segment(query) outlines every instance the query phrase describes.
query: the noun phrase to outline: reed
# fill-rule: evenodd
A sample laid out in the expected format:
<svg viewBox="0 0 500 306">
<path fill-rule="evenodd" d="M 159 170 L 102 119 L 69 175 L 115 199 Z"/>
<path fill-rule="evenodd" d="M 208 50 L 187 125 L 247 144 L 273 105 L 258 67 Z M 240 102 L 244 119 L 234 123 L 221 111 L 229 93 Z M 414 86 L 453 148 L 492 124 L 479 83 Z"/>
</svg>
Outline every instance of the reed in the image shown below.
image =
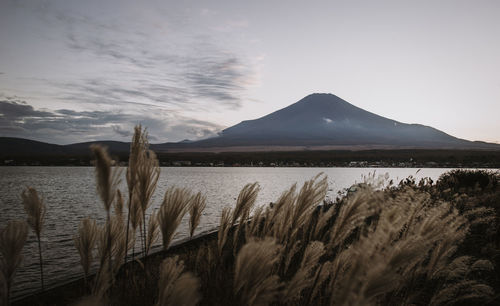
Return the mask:
<svg viewBox="0 0 500 306">
<path fill-rule="evenodd" d="M 157 216 L 162 235 L 163 247 L 166 250 L 169 246 L 179 225 L 181 222 L 191 203 L 192 198 L 186 189 L 174 188 L 170 187 L 165 193 L 164 198 Z"/>
<path fill-rule="evenodd" d="M 96 241 L 98 232 L 98 228 L 95 220 L 84 218 L 80 223 L 78 231 L 78 235 L 74 237 L 74 242 L 80 256 L 80 262 L 82 266 L 84 273 L 84 279 L 85 287 L 88 287 L 88 278 L 90 267 L 93 261 L 93 251 L 96 245 Z"/>
<path fill-rule="evenodd" d="M 92 146 L 95 157 L 97 190 L 106 212 L 106 223 L 99 226 L 91 219 L 82 220 L 74 240 L 80 256 L 86 284 L 95 246 L 100 265 L 92 287 L 93 299 L 86 302 L 119 305 L 132 303 L 166 305 L 336 305 L 412 305 L 497 304 L 499 266 L 498 227 L 500 191 L 500 175 L 470 172 L 446 175 L 434 185 L 429 179 L 416 184 L 414 177 L 403 181 L 399 185 L 385 184 L 381 179 L 369 174 L 366 183 L 357 185 L 356 192 L 347 192 L 334 203 L 326 203 L 325 198 L 328 187 L 326 176 L 320 174 L 305 182 L 300 190 L 294 184 L 269 206 L 255 206 L 260 187 L 256 182 L 243 187 L 234 206 L 222 209 L 217 238 L 207 238 L 199 248 L 176 249 L 176 257 L 163 258 L 168 252 L 161 252 L 151 257 L 151 264 L 146 265 L 139 260 L 122 274 L 118 273 L 130 249 L 135 258 L 134 240 L 138 227 L 142 240 L 142 254 L 147 257 L 161 230 L 163 249 L 168 249 L 185 215 L 189 211 L 189 235 L 193 237 L 206 205 L 206 198 L 199 193 L 192 195 L 189 190 L 171 187 L 166 191 L 159 210 L 146 217 L 160 174 L 157 156 L 148 149 L 147 133 L 137 126 L 134 134 L 126 177 L 128 186 L 127 221 L 125 225 L 124 202 L 118 187 L 119 174 L 104 148 Z M 27 225 L 23 222 L 10 222 L 0 233 L 1 275 L 0 291 L 9 296 L 15 272 L 21 261 L 21 250 L 27 237 Z M 41 231 L 45 209 L 35 190 L 28 189 L 22 194 L 31 227 Z"/>
<path fill-rule="evenodd" d="M 231 223 L 234 225 L 238 219 L 240 223 L 246 222 L 248 220 L 250 212 L 252 208 L 255 203 L 260 187 L 257 182 L 245 185 L 240 192 L 238 196 L 237 202 L 233 211 Z"/>
<path fill-rule="evenodd" d="M 279 252 L 280 246 L 275 243 L 273 239 L 266 239 L 261 241 L 251 241 L 244 245 L 237 255 L 235 267 L 234 286 L 234 293 L 238 305 L 268 305 L 275 301 L 279 294 L 281 285 L 279 280 L 279 276 L 274 273 L 278 260 L 277 256 Z"/>
<path fill-rule="evenodd" d="M 201 298 L 199 291 L 200 284 L 198 279 L 191 272 L 184 272 L 184 262 L 179 260 L 177 256 L 173 258 L 168 258 L 163 261 L 160 267 L 159 292 L 159 296 L 157 306 L 164 306 L 176 305 L 183 306 L 193 306 L 198 304 Z"/>
<path fill-rule="evenodd" d="M 120 182 L 120 176 L 121 172 L 119 168 L 114 166 L 114 162 L 109 156 L 106 149 L 99 145 L 92 145 L 90 148 L 94 155 L 94 159 L 96 178 L 96 183 L 97 191 L 103 203 L 104 208 L 106 212 L 106 224 L 98 230 L 97 240 L 98 252 L 100 259 L 100 266 L 95 287 L 100 297 L 110 287 L 114 275 L 113 270 L 117 267 L 119 262 L 113 263 L 113 248 L 117 248 L 116 244 L 120 234 L 126 235 L 122 230 L 123 224 L 119 219 L 112 220 L 110 209 L 116 199 L 117 191 L 117 187 Z M 103 269 L 109 269 L 105 273 Z M 122 248 L 126 250 L 126 245 Z M 104 284 L 107 280 L 109 284 Z"/>
<path fill-rule="evenodd" d="M 45 288 L 44 284 L 43 261 L 41 243 L 41 235 L 43 227 L 46 211 L 46 207 L 44 203 L 43 204 L 43 199 L 39 197 L 37 191 L 33 187 L 28 187 L 22 192 L 21 196 L 23 200 L 24 209 L 27 215 L 27 224 L 31 227 L 37 238 L 39 255 L 39 264 L 40 270 L 41 288 L 43 292 Z"/>
<path fill-rule="evenodd" d="M 129 240 L 129 230 L 132 214 L 135 213 L 137 218 L 137 213 L 136 209 L 140 206 L 133 206 L 134 192 L 136 188 L 137 176 L 137 166 L 139 157 L 142 151 L 147 149 L 148 145 L 147 139 L 147 135 L 145 129 L 143 132 L 141 124 L 134 127 L 134 132 L 131 143 L 128 165 L 126 172 L 126 179 L 128 190 L 128 204 L 127 206 L 128 210 L 127 214 L 126 231 L 125 244 L 129 245 L 128 244 Z M 133 233 L 135 239 L 135 237 L 137 227 L 133 227 Z M 138 199 L 134 203 L 139 205 Z M 124 260 L 126 263 L 126 254 Z"/>
<path fill-rule="evenodd" d="M 245 185 L 239 194 L 233 213 L 231 221 L 231 225 L 234 226 L 238 220 L 239 224 L 236 226 L 233 234 L 233 249 L 235 254 L 239 248 L 238 242 L 242 241 L 241 235 L 244 230 L 247 226 L 250 216 L 251 211 L 255 204 L 260 188 L 259 184 L 256 182 L 254 183 Z"/>
<path fill-rule="evenodd" d="M 227 240 L 228 234 L 230 229 L 232 225 L 231 223 L 231 219 L 232 211 L 230 207 L 225 207 L 222 211 L 220 219 L 218 231 L 217 248 L 219 256 L 219 258 L 222 258 L 222 253 Z"/>
<path fill-rule="evenodd" d="M 313 241 L 306 248 L 299 268 L 293 277 L 287 284 L 282 293 L 285 304 L 290 304 L 300 300 L 302 292 L 306 289 L 312 287 L 316 276 L 316 270 L 319 266 L 320 259 L 325 253 L 325 249 L 323 243 L 318 241 Z"/>
<path fill-rule="evenodd" d="M 110 209 L 115 199 L 117 192 L 117 186 L 120 181 L 120 172 L 119 168 L 113 166 L 114 162 L 112 160 L 109 156 L 106 149 L 99 145 L 91 145 L 91 151 L 93 152 L 95 159 L 94 159 L 96 178 L 96 183 L 97 191 L 103 203 L 104 208 L 109 218 Z"/>
<path fill-rule="evenodd" d="M 2 255 L 0 258 L 0 267 L 2 278 L 5 282 L 4 288 L 6 292 L 2 302 L 8 305 L 12 286 L 16 271 L 20 264 L 23 258 L 21 252 L 27 238 L 28 230 L 27 224 L 23 221 L 19 221 L 9 221 L 6 227 L 0 230 L 0 254 Z"/>
<path fill-rule="evenodd" d="M 132 194 L 132 199 L 129 204 L 128 217 L 130 222 L 127 223 L 127 230 L 130 224 L 132 229 L 130 235 L 128 229 L 126 232 L 126 244 L 134 240 L 136 235 L 137 229 L 141 224 L 143 219 L 142 216 L 142 210 L 137 195 L 134 191 Z M 133 259 L 135 256 L 135 243 L 131 245 L 133 250 L 132 257 Z"/>
<path fill-rule="evenodd" d="M 154 152 L 150 150 L 144 150 L 139 152 L 139 158 L 136 167 L 137 175 L 136 190 L 141 209 L 142 209 L 142 219 L 143 230 L 142 235 L 144 243 L 143 246 L 143 254 L 146 254 L 146 241 L 145 241 L 147 232 L 146 227 L 146 213 L 151 203 L 151 198 L 154 194 L 160 173 L 159 163 Z"/>
<path fill-rule="evenodd" d="M 146 251 L 145 256 L 147 256 L 153 244 L 158 240 L 159 232 L 159 228 L 158 219 L 156 213 L 152 213 L 149 218 L 148 229 L 146 240 Z"/>
<path fill-rule="evenodd" d="M 196 229 L 198 226 L 200 222 L 201 216 L 203 212 L 206 207 L 206 197 L 204 196 L 199 192 L 195 195 L 194 195 L 192 200 L 191 201 L 191 205 L 189 209 L 190 218 L 189 219 L 190 237 L 192 238 Z"/>
</svg>

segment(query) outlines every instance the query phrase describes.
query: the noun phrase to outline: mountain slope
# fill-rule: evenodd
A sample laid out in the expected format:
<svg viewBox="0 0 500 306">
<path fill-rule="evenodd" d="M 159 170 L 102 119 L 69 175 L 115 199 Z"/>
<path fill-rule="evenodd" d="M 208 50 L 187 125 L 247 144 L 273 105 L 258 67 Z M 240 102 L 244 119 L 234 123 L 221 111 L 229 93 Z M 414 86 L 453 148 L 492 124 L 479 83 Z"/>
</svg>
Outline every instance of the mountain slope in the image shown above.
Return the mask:
<svg viewBox="0 0 500 306">
<path fill-rule="evenodd" d="M 332 94 L 312 94 L 289 106 L 258 119 L 244 121 L 222 131 L 218 137 L 197 141 L 186 140 L 176 143 L 151 144 L 151 149 L 158 152 L 215 151 L 293 151 L 297 150 L 374 149 L 461 149 L 500 150 L 500 145 L 482 142 L 473 142 L 457 138 L 431 127 L 418 124 L 406 124 L 371 113 L 355 106 Z M 61 145 L 49 144 L 25 139 L 0 137 L 0 156 L 63 155 L 90 155 L 90 144 L 97 143 L 107 146 L 111 154 L 128 154 L 130 143 L 113 141 L 100 141 Z"/>
<path fill-rule="evenodd" d="M 217 137 L 186 144 L 186 148 L 192 147 L 267 146 L 380 146 L 426 148 L 466 148 L 485 147 L 498 148 L 498 145 L 472 142 L 456 138 L 434 128 L 418 124 L 406 124 L 371 113 L 355 106 L 332 94 L 312 94 L 289 106 L 258 119 L 245 121 L 226 129 Z"/>
</svg>

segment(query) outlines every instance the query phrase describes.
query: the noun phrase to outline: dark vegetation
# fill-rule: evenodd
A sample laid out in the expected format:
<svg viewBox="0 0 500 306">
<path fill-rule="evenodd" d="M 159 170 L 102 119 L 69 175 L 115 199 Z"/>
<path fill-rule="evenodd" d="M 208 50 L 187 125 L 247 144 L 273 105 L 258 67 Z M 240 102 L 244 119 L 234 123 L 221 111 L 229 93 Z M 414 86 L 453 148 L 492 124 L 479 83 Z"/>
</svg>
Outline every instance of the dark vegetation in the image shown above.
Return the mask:
<svg viewBox="0 0 500 306">
<path fill-rule="evenodd" d="M 466 150 L 418 150 L 385 150 L 339 151 L 303 151 L 281 152 L 223 152 L 219 153 L 199 152 L 165 153 L 158 152 L 158 158 L 161 166 L 287 166 L 338 167 L 431 167 L 500 168 L 500 151 L 492 151 L 480 150 L 476 151 Z M 18 154 L 0 154 L 0 160 L 6 165 L 31 165 L 54 166 L 91 166 L 93 157 L 90 153 L 82 154 L 30 154 L 26 155 Z M 110 152 L 113 158 L 125 166 L 128 162 L 129 153 Z"/>
<path fill-rule="evenodd" d="M 17 305 L 66 305 L 72 303 L 83 305 L 395 305 L 498 305 L 500 301 L 500 241 L 498 232 L 500 211 L 500 173 L 496 171 L 453 170 L 442 175 L 436 183 L 427 178 L 417 182 L 412 176 L 396 184 L 369 175 L 365 183 L 350 187 L 332 204 L 324 201 L 328 186 L 325 176 L 320 174 L 299 188 L 294 185 L 269 206 L 256 208 L 255 201 L 260 188 L 256 182 L 243 188 L 234 206 L 223 209 L 218 231 L 176 247 L 170 247 L 171 238 L 184 214 L 202 214 L 204 198 L 201 194 L 193 195 L 184 189 L 168 189 L 160 209 L 146 220 L 149 199 L 156 185 L 155 177 L 159 165 L 154 154 L 147 149 L 147 142 L 139 126 L 135 133 L 126 177 L 130 196 L 126 203 L 117 189 L 116 169 L 103 148 L 94 147 L 98 188 L 107 218 L 106 224 L 98 225 L 85 218 L 74 240 L 82 258 L 82 267 L 94 258 L 100 262 L 98 273 L 83 280 L 18 301 Z M 27 224 L 11 222 L 0 234 L 1 266 L 3 285 L 0 292 L 5 293 L 19 260 L 22 238 L 26 239 Z M 148 247 L 161 233 L 164 251 L 148 256 Z M 130 242 L 136 238 L 137 227 L 142 250 L 133 250 Z M 130 250 L 136 256 L 130 261 Z"/>
</svg>

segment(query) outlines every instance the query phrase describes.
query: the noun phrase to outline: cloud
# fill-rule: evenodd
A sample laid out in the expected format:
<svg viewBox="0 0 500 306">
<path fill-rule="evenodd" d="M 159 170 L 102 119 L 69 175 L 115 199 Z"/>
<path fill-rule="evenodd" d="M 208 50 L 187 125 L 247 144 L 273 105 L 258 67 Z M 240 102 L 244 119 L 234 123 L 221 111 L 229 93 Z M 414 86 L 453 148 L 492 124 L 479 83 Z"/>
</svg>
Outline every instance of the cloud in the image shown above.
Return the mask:
<svg viewBox="0 0 500 306">
<path fill-rule="evenodd" d="M 31 105 L 29 105 L 25 102 L 14 97 L 6 97 L 4 101 L 0 101 L 0 120 L 11 121 L 16 121 L 28 117 L 48 117 L 54 114 L 48 112 L 35 110 Z"/>
<path fill-rule="evenodd" d="M 257 78 L 252 60 L 223 48 L 214 42 L 214 38 L 208 35 L 180 34 L 164 33 L 161 27 L 156 28 L 149 24 L 140 24 L 133 32 L 130 25 L 122 26 L 60 11 L 55 15 L 57 20 L 64 25 L 67 32 L 64 36 L 66 46 L 73 52 L 89 58 L 94 63 L 102 62 L 102 67 L 110 67 L 113 81 L 121 86 L 117 86 L 111 81 L 94 81 L 87 78 L 53 83 L 58 88 L 71 88 L 72 94 L 65 98 L 70 99 L 75 98 L 98 103 L 115 103 L 117 95 L 122 100 L 132 100 L 139 99 L 146 103 L 181 106 L 188 108 L 204 110 L 225 109 L 239 109 L 244 102 L 247 89 L 255 83 L 251 81 Z M 90 79 L 96 79 L 93 75 Z"/>
<path fill-rule="evenodd" d="M 66 109 L 62 109 L 51 111 L 37 110 L 25 102 L 18 99 L 7 98 L 0 101 L 0 135 L 5 136 L 27 138 L 64 144 L 85 141 L 112 139 L 117 139 L 129 142 L 134 125 L 141 124 L 149 129 L 150 140 L 161 142 L 174 141 L 187 138 L 194 140 L 214 136 L 224 127 L 213 123 L 184 117 L 174 113 L 153 112 L 148 110 L 141 114 L 111 111 L 78 111 Z"/>
<path fill-rule="evenodd" d="M 41 46 L 37 62 L 44 64 L 11 82 L 16 86 L 1 89 L 28 98 L 31 104 L 48 108 L 38 109 L 19 99 L 4 99 L 0 94 L 0 135 L 7 136 L 33 138 L 50 142 L 67 143 L 101 139 L 129 140 L 134 125 L 140 123 L 150 128 L 150 136 L 160 142 L 203 138 L 217 135 L 224 127 L 208 121 L 199 121 L 192 118 L 210 118 L 210 114 L 239 109 L 247 101 L 254 101 L 246 96 L 248 91 L 258 77 L 253 59 L 240 52 L 235 52 L 220 36 L 229 34 L 212 33 L 199 19 L 210 20 L 209 16 L 218 13 L 208 10 L 200 12 L 202 16 L 187 16 L 182 13 L 184 6 L 170 5 L 157 10 L 146 7 L 144 11 L 136 12 L 134 2 L 122 9 L 90 4 L 84 8 L 67 2 L 55 3 L 49 1 L 45 5 L 23 4 L 22 10 L 33 24 L 33 36 L 42 37 L 35 42 Z M 140 18 L 129 18 L 131 14 L 141 14 Z M 246 26 L 237 21 L 234 26 Z"/>
</svg>

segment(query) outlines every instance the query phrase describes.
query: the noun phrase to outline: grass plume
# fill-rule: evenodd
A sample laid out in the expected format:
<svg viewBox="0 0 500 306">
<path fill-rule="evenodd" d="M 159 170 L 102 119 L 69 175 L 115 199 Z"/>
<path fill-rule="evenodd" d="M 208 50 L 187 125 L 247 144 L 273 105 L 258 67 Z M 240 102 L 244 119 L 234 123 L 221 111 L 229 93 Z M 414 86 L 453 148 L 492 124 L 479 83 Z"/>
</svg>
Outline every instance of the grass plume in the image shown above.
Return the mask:
<svg viewBox="0 0 500 306">
<path fill-rule="evenodd" d="M 164 198 L 157 216 L 162 235 L 163 248 L 167 250 L 180 223 L 191 203 L 191 197 L 189 193 L 186 189 L 176 188 L 169 188 L 165 193 Z"/>
<path fill-rule="evenodd" d="M 190 237 L 193 237 L 195 230 L 198 226 L 200 222 L 201 216 L 203 212 L 206 207 L 206 197 L 204 196 L 199 192 L 197 194 L 193 196 L 189 210 L 190 217 L 189 220 L 190 233 Z"/>
<path fill-rule="evenodd" d="M 138 162 L 142 151 L 148 149 L 148 145 L 147 134 L 145 130 L 143 131 L 141 124 L 134 127 L 134 132 L 131 143 L 127 170 L 126 171 L 126 179 L 128 190 L 128 204 L 127 206 L 128 210 L 127 214 L 126 231 L 125 244 L 129 244 L 129 233 L 131 218 L 133 217 L 132 214 L 136 213 L 135 217 L 138 217 L 136 209 L 140 206 L 133 206 L 134 197 L 134 193 L 136 194 L 137 170 Z M 137 227 L 138 226 L 134 227 L 132 232 L 134 236 L 132 239 L 136 238 L 135 237 Z M 134 205 L 135 204 L 139 205 L 139 201 L 136 195 L 136 197 Z M 123 260 L 126 261 L 126 254 Z"/>
<path fill-rule="evenodd" d="M 23 221 L 19 221 L 9 221 L 6 227 L 0 230 L 0 246 L 1 262 L 0 269 L 5 282 L 6 292 L 5 298 L 3 302 L 8 305 L 11 289 L 16 271 L 20 264 L 23 258 L 21 252 L 27 238 L 28 230 L 27 224 Z"/>
<path fill-rule="evenodd" d="M 42 198 L 39 197 L 37 192 L 35 188 L 29 187 L 22 192 L 21 196 L 23 200 L 24 209 L 28 217 L 27 222 L 34 232 L 37 238 L 39 255 L 40 276 L 41 282 L 41 286 L 43 292 L 45 288 L 44 284 L 43 261 L 41 243 L 41 235 L 45 218 L 46 211 L 46 207 L 44 203 Z"/>
<path fill-rule="evenodd" d="M 93 251 L 96 245 L 96 241 L 98 232 L 96 221 L 88 218 L 84 218 L 81 222 L 79 226 L 78 233 L 74 238 L 75 245 L 79 253 L 80 257 L 80 262 L 82 266 L 84 273 L 84 279 L 85 285 L 87 288 L 88 283 L 87 281 L 90 267 L 93 261 Z"/>
<path fill-rule="evenodd" d="M 198 279 L 190 272 L 184 272 L 184 263 L 176 257 L 172 258 L 168 258 L 163 261 L 160 267 L 159 292 L 159 296 L 157 306 L 164 306 L 177 305 L 182 306 L 192 306 L 197 305 L 201 298 L 199 291 L 200 283 Z"/>
<path fill-rule="evenodd" d="M 252 241 L 244 245 L 238 254 L 236 258 L 234 282 L 234 292 L 238 305 L 268 305 L 275 301 L 279 293 L 281 285 L 278 276 L 274 273 L 278 260 L 279 246 L 275 243 L 273 239 L 267 239 L 260 241 Z"/>
</svg>

